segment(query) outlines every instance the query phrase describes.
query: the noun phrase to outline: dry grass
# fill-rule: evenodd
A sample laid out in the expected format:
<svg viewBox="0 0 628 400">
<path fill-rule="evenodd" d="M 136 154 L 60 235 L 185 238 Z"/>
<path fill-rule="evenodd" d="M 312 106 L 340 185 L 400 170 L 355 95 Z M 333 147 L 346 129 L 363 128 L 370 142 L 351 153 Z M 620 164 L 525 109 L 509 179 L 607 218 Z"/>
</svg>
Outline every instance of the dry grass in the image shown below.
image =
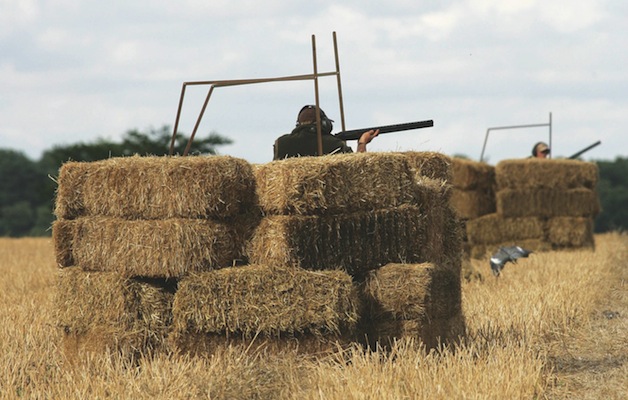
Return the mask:
<svg viewBox="0 0 628 400">
<path fill-rule="evenodd" d="M 281 399 L 444 399 L 455 398 L 488 399 L 520 398 L 579 399 L 621 399 L 628 385 L 628 348 L 626 334 L 628 330 L 628 236 L 616 234 L 596 236 L 596 250 L 541 253 L 507 266 L 498 280 L 489 275 L 487 260 L 471 261 L 487 278 L 462 285 L 463 306 L 468 328 L 468 338 L 458 348 L 423 354 L 420 344 L 402 340 L 389 352 L 365 352 L 356 348 L 329 356 L 316 358 L 300 356 L 293 352 L 278 353 L 262 349 L 225 348 L 209 357 L 192 357 L 163 354 L 131 364 L 115 356 L 83 356 L 76 365 L 64 359 L 60 348 L 61 334 L 56 328 L 53 303 L 56 272 L 53 246 L 51 239 L 0 239 L 0 272 L 3 276 L 0 289 L 0 398 L 103 398 L 168 399 L 201 398 L 224 399 L 238 398 Z"/>
</svg>

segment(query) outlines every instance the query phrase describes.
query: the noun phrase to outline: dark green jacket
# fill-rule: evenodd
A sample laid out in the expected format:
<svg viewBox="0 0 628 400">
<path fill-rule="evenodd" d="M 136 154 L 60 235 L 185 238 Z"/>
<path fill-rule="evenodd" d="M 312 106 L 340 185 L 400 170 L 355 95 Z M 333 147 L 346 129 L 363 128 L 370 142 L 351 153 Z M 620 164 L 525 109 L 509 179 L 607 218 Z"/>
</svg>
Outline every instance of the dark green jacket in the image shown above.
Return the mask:
<svg viewBox="0 0 628 400">
<path fill-rule="evenodd" d="M 274 160 L 284 159 L 289 157 L 310 156 L 314 156 L 318 155 L 318 148 L 316 124 L 310 124 L 297 126 L 290 134 L 286 134 L 278 138 L 274 145 Z M 354 150 L 343 141 L 330 134 L 322 134 L 323 154 L 342 153 L 350 153 Z"/>
</svg>

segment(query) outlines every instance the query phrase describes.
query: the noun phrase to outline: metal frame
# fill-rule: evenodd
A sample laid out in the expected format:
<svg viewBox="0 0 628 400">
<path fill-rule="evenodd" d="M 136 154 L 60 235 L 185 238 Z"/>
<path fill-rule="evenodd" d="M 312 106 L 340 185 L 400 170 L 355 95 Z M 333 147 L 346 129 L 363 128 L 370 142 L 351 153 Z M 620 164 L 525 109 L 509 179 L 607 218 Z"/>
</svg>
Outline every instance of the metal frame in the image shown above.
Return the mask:
<svg viewBox="0 0 628 400">
<path fill-rule="evenodd" d="M 260 83 L 293 81 L 314 80 L 315 102 L 318 110 L 320 110 L 319 99 L 318 78 L 328 76 L 337 76 L 337 83 L 342 130 L 345 131 L 345 124 L 341 80 L 336 33 L 334 30 L 333 35 L 333 41 L 336 71 L 318 73 L 315 35 L 312 35 L 313 74 L 296 75 L 268 78 L 242 79 L 230 80 L 197 81 L 187 82 L 183 83 L 170 145 L 169 156 L 173 155 L 175 142 L 181 114 L 185 94 L 187 86 L 206 85 L 210 85 L 206 98 L 200 111 L 194 127 L 183 154 L 183 156 L 187 156 L 194 138 L 207 107 L 214 88 L 253 84 Z M 317 113 L 317 123 L 318 151 L 319 155 L 323 155 L 320 113 Z"/>
<path fill-rule="evenodd" d="M 536 124 L 520 125 L 510 126 L 492 127 L 487 129 L 482 150 L 479 162 L 483 162 L 484 154 L 490 130 L 499 130 L 510 129 L 525 128 L 542 127 L 549 126 L 549 146 L 551 150 L 552 146 L 552 114 L 550 111 L 549 116 L 549 122 L 545 124 Z M 551 159 L 551 152 L 549 155 Z"/>
</svg>

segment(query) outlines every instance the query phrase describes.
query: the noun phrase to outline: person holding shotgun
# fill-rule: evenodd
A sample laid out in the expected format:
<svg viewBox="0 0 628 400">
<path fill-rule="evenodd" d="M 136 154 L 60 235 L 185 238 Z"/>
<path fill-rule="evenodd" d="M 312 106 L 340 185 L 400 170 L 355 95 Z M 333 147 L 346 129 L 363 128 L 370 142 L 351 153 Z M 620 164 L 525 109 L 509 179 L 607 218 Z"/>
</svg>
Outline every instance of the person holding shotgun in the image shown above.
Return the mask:
<svg viewBox="0 0 628 400">
<path fill-rule="evenodd" d="M 314 156 L 318 155 L 318 141 L 316 117 L 317 108 L 313 105 L 306 105 L 300 111 L 297 118 L 296 126 L 291 133 L 280 136 L 274 143 L 274 153 L 273 160 L 278 160 L 291 157 L 310 156 Z M 320 110 L 321 134 L 323 149 L 323 154 L 349 153 L 354 152 L 352 148 L 346 145 L 345 141 L 331 134 L 333 127 L 333 121 L 328 118 L 321 108 Z M 379 129 L 370 129 L 361 134 L 358 140 L 357 152 L 367 152 L 366 146 L 379 134 Z"/>
</svg>

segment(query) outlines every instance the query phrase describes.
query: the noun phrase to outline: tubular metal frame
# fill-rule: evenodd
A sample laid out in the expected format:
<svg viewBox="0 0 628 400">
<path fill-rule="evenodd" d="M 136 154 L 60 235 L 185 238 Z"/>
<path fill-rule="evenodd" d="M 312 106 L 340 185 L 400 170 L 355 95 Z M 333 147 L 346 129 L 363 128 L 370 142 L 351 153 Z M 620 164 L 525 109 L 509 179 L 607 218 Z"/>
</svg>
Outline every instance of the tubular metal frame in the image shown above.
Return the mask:
<svg viewBox="0 0 628 400">
<path fill-rule="evenodd" d="M 342 129 L 345 130 L 345 123 L 341 81 L 336 33 L 334 30 L 333 35 L 333 40 L 335 63 L 336 71 L 318 73 L 315 35 L 312 36 L 313 73 L 309 74 L 264 78 L 225 80 L 198 81 L 184 82 L 182 86 L 172 137 L 170 145 L 169 156 L 173 155 L 177 132 L 180 120 L 182 108 L 187 86 L 209 85 L 210 86 L 183 154 L 183 156 L 187 156 L 190 150 L 193 141 L 205 112 L 214 88 L 244 85 L 261 83 L 295 81 L 314 80 L 315 104 L 320 111 L 318 80 L 319 77 L 336 76 Z M 321 122 L 320 113 L 316 113 L 318 144 L 318 151 L 319 155 L 323 155 L 322 145 Z"/>
</svg>

